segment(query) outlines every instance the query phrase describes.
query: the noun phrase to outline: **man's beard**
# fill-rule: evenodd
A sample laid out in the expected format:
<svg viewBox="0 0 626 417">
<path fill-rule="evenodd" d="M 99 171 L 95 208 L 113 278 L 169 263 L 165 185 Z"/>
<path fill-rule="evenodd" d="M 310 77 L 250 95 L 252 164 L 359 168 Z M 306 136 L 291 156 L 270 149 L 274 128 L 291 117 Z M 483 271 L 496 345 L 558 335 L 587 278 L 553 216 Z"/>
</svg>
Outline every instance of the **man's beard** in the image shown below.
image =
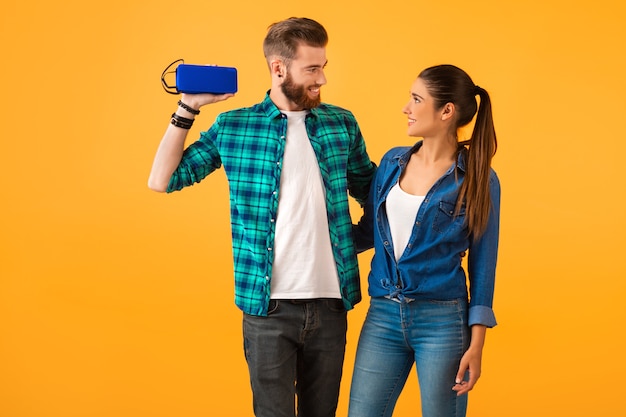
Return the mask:
<svg viewBox="0 0 626 417">
<path fill-rule="evenodd" d="M 319 94 L 313 99 L 308 96 L 308 88 L 303 85 L 295 84 L 289 72 L 287 72 L 285 79 L 281 86 L 281 89 L 284 95 L 291 101 L 300 107 L 307 110 L 319 106 L 321 102 L 321 95 Z"/>
</svg>

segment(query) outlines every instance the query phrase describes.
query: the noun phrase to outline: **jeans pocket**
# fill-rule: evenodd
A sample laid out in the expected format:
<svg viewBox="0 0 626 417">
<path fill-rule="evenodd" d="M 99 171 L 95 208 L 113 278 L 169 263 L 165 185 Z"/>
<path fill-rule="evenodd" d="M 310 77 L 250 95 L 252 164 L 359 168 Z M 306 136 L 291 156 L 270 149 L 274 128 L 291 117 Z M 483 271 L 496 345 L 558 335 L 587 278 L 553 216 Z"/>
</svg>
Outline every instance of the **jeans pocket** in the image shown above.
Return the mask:
<svg viewBox="0 0 626 417">
<path fill-rule="evenodd" d="M 271 299 L 268 306 L 268 310 L 267 314 L 268 316 L 271 314 L 275 313 L 279 308 L 279 300 L 277 300 Z"/>
<path fill-rule="evenodd" d="M 459 304 L 459 299 L 443 300 L 430 299 L 429 302 L 430 303 L 435 305 L 448 306 L 453 306 Z"/>
<path fill-rule="evenodd" d="M 342 299 L 326 299 L 325 303 L 330 311 L 337 313 L 342 313 L 346 312 L 346 310 Z"/>
</svg>

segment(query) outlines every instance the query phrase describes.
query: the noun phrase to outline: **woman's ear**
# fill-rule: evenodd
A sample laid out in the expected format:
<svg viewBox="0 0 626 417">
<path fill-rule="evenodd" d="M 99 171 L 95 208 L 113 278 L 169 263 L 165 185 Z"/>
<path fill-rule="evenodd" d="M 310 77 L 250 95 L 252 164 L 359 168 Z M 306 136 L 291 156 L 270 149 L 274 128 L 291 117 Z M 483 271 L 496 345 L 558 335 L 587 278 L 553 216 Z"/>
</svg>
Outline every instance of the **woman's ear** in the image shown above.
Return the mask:
<svg viewBox="0 0 626 417">
<path fill-rule="evenodd" d="M 455 113 L 455 106 L 454 104 L 449 102 L 444 105 L 441 111 L 441 120 L 447 120 L 452 119 Z"/>
</svg>

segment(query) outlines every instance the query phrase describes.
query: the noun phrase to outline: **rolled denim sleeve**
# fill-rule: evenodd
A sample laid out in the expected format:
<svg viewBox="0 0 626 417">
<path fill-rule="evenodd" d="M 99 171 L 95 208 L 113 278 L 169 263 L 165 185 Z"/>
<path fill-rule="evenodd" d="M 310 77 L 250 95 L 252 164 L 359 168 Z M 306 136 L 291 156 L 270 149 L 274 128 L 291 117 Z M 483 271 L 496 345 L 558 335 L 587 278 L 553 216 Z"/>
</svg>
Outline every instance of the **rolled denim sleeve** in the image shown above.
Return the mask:
<svg viewBox="0 0 626 417">
<path fill-rule="evenodd" d="M 470 244 L 468 262 L 468 269 L 470 288 L 469 325 L 478 324 L 493 328 L 497 324 L 493 310 L 493 304 L 499 236 L 500 210 L 500 183 L 496 173 L 492 169 L 490 181 L 490 190 L 492 205 L 486 229 L 480 238 Z"/>
</svg>

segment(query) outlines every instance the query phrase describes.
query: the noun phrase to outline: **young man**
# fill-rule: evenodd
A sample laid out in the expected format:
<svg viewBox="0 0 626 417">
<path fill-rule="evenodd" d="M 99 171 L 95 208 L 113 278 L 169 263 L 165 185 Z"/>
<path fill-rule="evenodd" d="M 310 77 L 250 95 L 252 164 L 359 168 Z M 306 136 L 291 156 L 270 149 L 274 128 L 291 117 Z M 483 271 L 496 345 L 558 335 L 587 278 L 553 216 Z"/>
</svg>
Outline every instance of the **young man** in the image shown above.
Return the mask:
<svg viewBox="0 0 626 417">
<path fill-rule="evenodd" d="M 358 124 L 350 111 L 321 102 L 320 89 L 326 82 L 325 76 L 327 33 L 319 23 L 307 18 L 290 18 L 270 26 L 264 42 L 264 50 L 271 76 L 271 89 L 260 104 L 220 114 L 213 125 L 195 142 L 184 150 L 184 142 L 194 117 L 203 105 L 227 99 L 233 95 L 183 95 L 157 152 L 148 185 L 156 191 L 175 191 L 198 182 L 223 165 L 229 182 L 235 279 L 235 303 L 243 312 L 244 351 L 249 368 L 256 417 L 294 417 L 326 417 L 335 416 L 346 341 L 346 312 L 361 300 L 358 267 L 353 241 L 347 191 L 361 204 L 365 202 L 376 166 L 369 159 Z"/>
</svg>

